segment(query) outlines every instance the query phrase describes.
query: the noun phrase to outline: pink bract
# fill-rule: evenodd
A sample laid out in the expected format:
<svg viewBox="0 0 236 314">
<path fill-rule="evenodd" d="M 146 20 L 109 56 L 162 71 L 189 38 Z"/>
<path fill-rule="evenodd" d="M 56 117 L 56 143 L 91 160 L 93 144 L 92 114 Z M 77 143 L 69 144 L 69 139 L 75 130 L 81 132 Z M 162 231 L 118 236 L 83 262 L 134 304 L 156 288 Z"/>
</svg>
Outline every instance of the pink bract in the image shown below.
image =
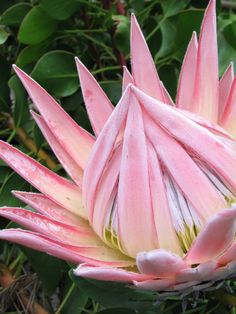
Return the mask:
<svg viewBox="0 0 236 314">
<path fill-rule="evenodd" d="M 1 207 L 0 215 L 14 221 L 28 229 L 6 229 L 0 231 L 0 238 L 24 245 L 80 265 L 75 270 L 75 275 L 101 280 L 122 282 L 132 284 L 142 289 L 161 291 L 178 290 L 206 281 L 215 281 L 229 277 L 235 272 L 236 256 L 235 230 L 236 226 L 236 208 L 234 204 L 236 192 L 236 81 L 231 64 L 219 82 L 216 27 L 215 0 L 211 0 L 205 14 L 199 38 L 193 33 L 183 62 L 175 104 L 160 80 L 148 47 L 134 15 L 131 16 L 131 58 L 132 74 L 124 67 L 123 94 L 118 104 L 114 107 L 94 78 L 82 63 L 76 58 L 82 93 L 95 136 L 78 126 L 51 96 L 22 70 L 14 66 L 16 73 L 25 87 L 37 110 L 32 115 L 70 179 L 64 179 L 5 142 L 0 141 L 0 157 L 19 174 L 41 193 L 13 191 L 14 195 L 36 210 L 36 213 L 21 208 Z"/>
</svg>

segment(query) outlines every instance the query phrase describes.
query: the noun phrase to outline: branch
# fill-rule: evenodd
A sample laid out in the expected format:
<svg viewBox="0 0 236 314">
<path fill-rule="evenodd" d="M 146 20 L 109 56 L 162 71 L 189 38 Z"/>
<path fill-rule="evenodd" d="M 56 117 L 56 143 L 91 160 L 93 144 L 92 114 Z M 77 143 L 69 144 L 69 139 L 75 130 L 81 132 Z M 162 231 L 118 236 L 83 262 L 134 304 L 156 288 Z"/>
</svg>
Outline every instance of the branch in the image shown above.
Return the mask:
<svg viewBox="0 0 236 314">
<path fill-rule="evenodd" d="M 236 3 L 234 2 L 226 1 L 222 1 L 221 4 L 222 8 L 230 9 L 235 10 L 236 10 Z"/>
<path fill-rule="evenodd" d="M 32 284 L 32 278 L 26 278 L 30 276 L 22 276 L 18 278 L 15 278 L 6 265 L 2 264 L 0 264 L 0 285 L 1 285 L 3 289 L 1 292 L 1 303 L 2 307 L 8 300 L 11 305 L 12 301 L 12 297 L 18 298 L 18 300 L 21 304 L 23 308 L 27 309 L 27 313 L 36 314 L 48 314 L 50 313 L 39 304 L 35 301 L 31 301 L 33 300 L 25 294 L 24 289 L 25 285 L 25 289 L 31 282 Z M 6 298 L 5 302 L 3 301 L 4 297 L 5 296 L 6 296 Z"/>
</svg>

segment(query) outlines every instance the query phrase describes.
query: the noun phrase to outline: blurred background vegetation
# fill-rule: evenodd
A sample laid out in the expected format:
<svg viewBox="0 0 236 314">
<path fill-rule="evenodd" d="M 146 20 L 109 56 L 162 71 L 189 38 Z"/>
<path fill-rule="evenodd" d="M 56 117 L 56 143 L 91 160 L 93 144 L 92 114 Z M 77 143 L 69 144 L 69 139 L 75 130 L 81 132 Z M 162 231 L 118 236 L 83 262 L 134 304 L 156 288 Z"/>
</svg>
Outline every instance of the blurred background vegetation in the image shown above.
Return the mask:
<svg viewBox="0 0 236 314">
<path fill-rule="evenodd" d="M 203 0 L 130 0 L 126 1 L 104 0 L 0 0 L 0 137 L 14 145 L 54 170 L 64 173 L 28 112 L 32 105 L 23 87 L 10 66 L 15 63 L 28 73 L 52 94 L 66 111 L 83 127 L 90 131 L 92 130 L 85 111 L 74 61 L 76 55 L 93 73 L 113 103 L 117 103 L 121 93 L 122 65 L 130 67 L 129 58 L 129 17 L 131 12 L 135 13 L 145 35 L 160 76 L 174 99 L 180 68 L 186 47 L 193 30 L 199 31 L 204 11 L 209 1 Z M 59 313 L 66 314 L 95 313 L 117 314 L 136 313 L 129 309 L 104 310 L 101 295 L 95 296 L 91 289 L 80 289 L 68 276 L 70 265 L 47 255 L 1 241 L 0 246 L 0 313 Z M 236 61 L 236 1 L 217 1 L 220 71 L 221 75 L 231 61 Z M 235 313 L 236 299 L 233 292 L 235 285 L 231 283 L 231 292 L 224 297 L 216 293 L 198 302 L 170 301 L 159 304 L 154 313 Z M 11 190 L 28 190 L 33 189 L 0 160 L 0 205 L 25 206 L 11 196 Z M 14 225 L 8 221 L 1 218 L 0 223 L 1 229 Z M 109 298 L 109 288 L 104 296 Z M 143 309 L 138 313 L 149 313 Z"/>
</svg>

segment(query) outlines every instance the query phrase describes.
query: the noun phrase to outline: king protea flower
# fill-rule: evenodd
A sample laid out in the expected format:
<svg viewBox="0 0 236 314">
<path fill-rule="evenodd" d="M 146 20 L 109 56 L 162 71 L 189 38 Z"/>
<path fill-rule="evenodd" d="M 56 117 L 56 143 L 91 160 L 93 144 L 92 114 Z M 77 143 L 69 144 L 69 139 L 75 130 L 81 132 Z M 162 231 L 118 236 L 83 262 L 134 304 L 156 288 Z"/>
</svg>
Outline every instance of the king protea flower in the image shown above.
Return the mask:
<svg viewBox="0 0 236 314">
<path fill-rule="evenodd" d="M 205 14 L 199 39 L 193 34 L 183 62 L 175 106 L 159 78 L 152 58 L 135 17 L 131 16 L 131 39 L 132 75 L 124 68 L 123 95 L 115 108 L 84 65 L 76 59 L 84 99 L 95 136 L 78 126 L 44 89 L 20 69 L 14 66 L 15 71 L 25 87 L 39 113 L 31 113 L 71 180 L 59 176 L 15 148 L 4 142 L 0 143 L 0 155 L 3 160 L 41 193 L 13 191 L 14 195 L 36 210 L 35 212 L 20 208 L 1 207 L 0 214 L 28 229 L 6 229 L 0 231 L 0 238 L 18 243 L 53 255 L 79 265 L 75 271 L 75 275 L 102 280 L 129 283 L 141 288 L 151 290 L 178 290 L 195 285 L 203 281 L 215 281 L 231 276 L 236 268 L 236 244 L 235 239 L 236 217 L 236 207 L 233 203 L 236 195 L 236 111 L 236 81 L 233 77 L 233 65 L 229 66 L 222 78 L 218 81 L 218 68 L 215 3 L 211 0 Z"/>
</svg>

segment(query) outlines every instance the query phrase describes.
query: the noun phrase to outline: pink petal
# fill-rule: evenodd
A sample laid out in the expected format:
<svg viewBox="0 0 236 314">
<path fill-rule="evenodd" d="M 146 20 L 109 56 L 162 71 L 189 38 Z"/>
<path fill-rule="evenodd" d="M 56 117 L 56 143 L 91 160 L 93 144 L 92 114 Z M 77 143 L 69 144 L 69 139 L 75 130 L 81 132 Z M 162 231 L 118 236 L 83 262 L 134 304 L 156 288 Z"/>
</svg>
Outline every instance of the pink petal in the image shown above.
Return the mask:
<svg viewBox="0 0 236 314">
<path fill-rule="evenodd" d="M 217 268 L 214 272 L 207 276 L 206 276 L 205 280 L 214 281 L 224 280 L 229 278 L 231 277 L 235 277 L 236 269 L 236 261 L 234 260 L 232 261 L 226 265 L 227 266 Z"/>
<path fill-rule="evenodd" d="M 226 201 L 222 197 L 211 182 L 197 165 L 188 153 L 177 141 L 161 128 L 156 125 L 151 119 L 147 117 L 145 123 L 145 127 L 148 139 L 152 144 L 162 162 L 166 167 L 171 176 L 177 184 L 181 191 L 197 212 L 201 219 L 206 220 L 218 211 L 227 205 Z"/>
<path fill-rule="evenodd" d="M 206 276 L 208 276 L 212 274 L 215 270 L 217 266 L 216 262 L 212 261 L 209 261 L 209 262 L 201 264 L 199 266 L 192 268 L 187 268 L 182 270 L 177 274 L 175 278 L 177 283 L 192 281 L 205 281 Z"/>
<path fill-rule="evenodd" d="M 188 267 L 181 257 L 170 252 L 161 249 L 157 249 L 147 252 L 141 252 L 137 254 L 136 262 L 139 271 L 143 274 L 155 276 L 159 278 L 172 278 L 179 272 L 184 269 Z"/>
<path fill-rule="evenodd" d="M 134 14 L 131 14 L 131 55 L 132 75 L 134 79 L 135 85 L 149 95 L 159 100 L 164 101 L 161 83 L 157 73 L 155 65 L 145 40 Z"/>
<path fill-rule="evenodd" d="M 201 126 L 208 129 L 212 133 L 229 140 L 234 140 L 232 136 L 220 126 L 217 124 L 208 120 L 193 113 L 188 111 L 182 110 L 181 112 L 187 117 Z"/>
<path fill-rule="evenodd" d="M 129 271 L 123 269 L 107 267 L 95 267 L 85 264 L 81 264 L 76 268 L 74 272 L 76 276 L 80 276 L 85 278 L 89 278 L 99 280 L 105 281 L 124 282 L 131 282 L 134 280 L 138 282 L 150 279 L 153 277 Z"/>
<path fill-rule="evenodd" d="M 45 236 L 33 232 L 20 229 L 5 229 L 0 231 L 0 239 L 9 241 L 46 253 L 71 262 L 76 264 L 81 263 L 88 263 L 95 266 L 102 266 L 125 267 L 132 266 L 134 262 L 126 257 L 111 249 L 104 247 L 96 247 L 92 246 L 84 247 L 79 247 L 73 246 L 56 241 L 49 238 Z"/>
<path fill-rule="evenodd" d="M 125 65 L 123 68 L 123 75 L 122 88 L 122 92 L 123 94 L 125 90 L 129 84 L 133 84 L 133 78 L 131 74 Z"/>
<path fill-rule="evenodd" d="M 153 280 L 148 280 L 139 282 L 137 281 L 133 281 L 133 284 L 137 287 L 144 290 L 153 291 L 164 291 L 175 284 L 175 281 L 172 279 L 155 279 Z"/>
<path fill-rule="evenodd" d="M 193 98 L 195 82 L 196 67 L 197 57 L 197 53 L 198 45 L 196 32 L 193 32 L 193 34 L 187 49 L 187 51 L 184 58 L 179 78 L 177 93 L 176 100 L 176 106 L 179 108 L 186 110 L 192 111 Z"/>
<path fill-rule="evenodd" d="M 220 123 L 222 127 L 226 129 L 231 135 L 235 137 L 236 135 L 236 127 L 235 123 L 236 111 L 236 77 L 235 77 L 232 84 L 229 96 L 228 97 L 224 112 L 222 114 L 221 123 Z"/>
<path fill-rule="evenodd" d="M 193 243 L 185 259 L 188 264 L 195 264 L 202 263 L 206 262 L 215 258 L 225 251 L 229 247 L 233 240 L 235 235 L 236 223 L 236 207 L 231 207 L 233 208 L 223 210 L 210 219 Z"/>
<path fill-rule="evenodd" d="M 176 139 L 192 154 L 194 153 L 199 159 L 205 162 L 207 166 L 213 169 L 222 179 L 228 185 L 236 192 L 236 155 L 234 151 L 230 149 L 213 134 L 203 127 L 195 123 L 184 115 L 181 111 L 170 106 L 168 106 L 148 96 L 132 85 L 132 90 L 136 95 L 145 111 L 150 115 L 157 125 L 164 129 Z"/>
<path fill-rule="evenodd" d="M 130 98 L 129 110 L 125 130 L 120 171 L 118 193 L 117 197 L 118 203 L 118 232 L 122 247 L 129 256 L 135 257 L 137 253 L 143 250 L 151 250 L 155 248 L 157 244 L 157 238 L 153 215 L 150 193 L 149 183 L 148 168 L 147 150 L 141 109 L 134 95 Z"/>
<path fill-rule="evenodd" d="M 221 255 L 217 261 L 219 265 L 225 265 L 232 261 L 236 260 L 236 243 L 234 242 L 231 247 L 230 247 L 226 250 L 222 256 Z"/>
<path fill-rule="evenodd" d="M 234 77 L 234 67 L 232 61 L 229 66 L 226 70 L 221 79 L 219 85 L 219 121 L 221 120 L 221 116 L 223 113 L 224 112 L 227 101 L 233 81 Z"/>
<path fill-rule="evenodd" d="M 38 193 L 34 193 L 18 191 L 12 191 L 13 195 L 36 210 L 38 212 L 57 221 L 62 221 L 66 224 L 79 227 L 88 228 L 88 223 L 87 221 L 83 219 L 57 204 L 42 194 Z"/>
<path fill-rule="evenodd" d="M 62 222 L 55 221 L 54 219 L 20 208 L 6 207 L 0 207 L 0 216 L 4 217 L 15 222 L 28 229 L 39 233 L 49 237 L 49 238 L 57 240 L 65 244 L 76 246 L 94 246 L 103 245 L 102 241 L 98 238 L 96 234 L 90 229 L 77 226 L 78 227 L 71 226 L 66 224 Z"/>
<path fill-rule="evenodd" d="M 94 141 L 93 137 L 86 131 L 77 125 L 73 119 L 67 114 L 45 90 L 31 78 L 25 73 L 16 66 L 14 66 L 14 70 L 20 79 L 22 83 L 28 92 L 31 98 L 34 103 L 47 124 L 51 131 L 63 147 L 67 152 L 82 169 L 84 168 L 93 145 Z"/>
<path fill-rule="evenodd" d="M 121 151 L 120 147 L 118 147 L 111 158 L 110 158 L 109 162 L 106 167 L 99 182 L 96 195 L 96 200 L 91 223 L 96 233 L 103 237 L 105 227 L 109 228 L 110 221 L 111 217 L 111 210 L 113 207 L 114 201 L 117 193 L 118 179 L 120 167 L 121 157 Z M 107 220 L 108 222 L 108 226 L 105 226 Z"/>
<path fill-rule="evenodd" d="M 0 157 L 12 168 L 20 175 L 26 180 L 31 183 L 34 187 L 47 196 L 58 204 L 72 212 L 86 218 L 85 212 L 81 202 L 81 191 L 79 187 L 67 180 L 46 168 L 36 161 L 5 142 L 0 141 Z"/>
<path fill-rule="evenodd" d="M 116 140 L 118 135 L 127 115 L 129 99 L 130 92 L 130 88 L 128 88 L 117 105 L 97 139 L 92 151 L 90 157 L 89 161 L 84 173 L 83 184 L 83 192 L 84 202 L 87 212 L 89 218 L 91 221 L 93 212 L 94 204 L 96 197 L 97 186 L 98 184 L 104 169 L 113 151 Z"/>
<path fill-rule="evenodd" d="M 215 10 L 216 4 L 216 0 L 211 0 L 206 10 L 202 25 L 199 41 L 197 60 L 196 74 L 195 79 L 195 88 L 193 100 L 193 111 L 200 115 L 205 117 L 214 122 L 217 122 L 218 118 L 218 96 L 219 91 L 218 74 L 218 54 L 217 43 L 216 20 L 216 14 Z"/>
<path fill-rule="evenodd" d="M 82 63 L 78 58 L 75 58 L 76 63 L 78 72 L 79 73 L 80 83 L 86 108 L 94 131 L 96 135 L 98 135 L 111 114 L 114 108 L 112 104 L 104 92 L 95 79 L 85 66 Z"/>
<path fill-rule="evenodd" d="M 163 175 L 160 163 L 157 156 L 155 151 L 152 145 L 148 146 L 149 171 L 149 175 L 151 195 L 153 209 L 154 219 L 158 237 L 159 247 L 164 249 L 169 250 L 177 254 L 181 254 L 182 252 L 176 232 L 173 224 L 170 210 L 166 194 L 166 188 L 163 179 Z"/>
<path fill-rule="evenodd" d="M 31 113 L 33 117 L 43 134 L 48 143 L 53 150 L 58 159 L 64 168 L 73 180 L 80 186 L 82 185 L 83 170 L 82 170 L 78 165 L 71 157 L 63 147 L 48 127 L 43 118 L 39 115 L 32 111 Z"/>
</svg>

